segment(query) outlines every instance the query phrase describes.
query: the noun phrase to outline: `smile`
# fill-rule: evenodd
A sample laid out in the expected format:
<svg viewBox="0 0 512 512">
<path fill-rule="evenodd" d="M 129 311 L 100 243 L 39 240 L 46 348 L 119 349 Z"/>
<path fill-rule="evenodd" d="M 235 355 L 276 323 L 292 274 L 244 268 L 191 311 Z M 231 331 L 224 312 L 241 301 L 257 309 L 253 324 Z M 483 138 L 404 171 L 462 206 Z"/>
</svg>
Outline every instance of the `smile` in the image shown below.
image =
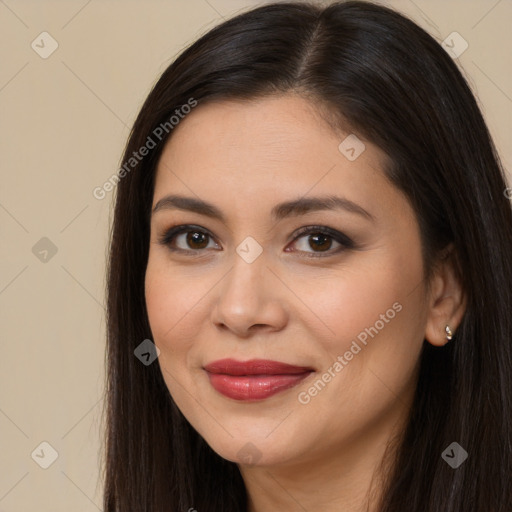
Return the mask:
<svg viewBox="0 0 512 512">
<path fill-rule="evenodd" d="M 211 385 L 216 391 L 229 398 L 241 401 L 263 400 L 285 390 L 295 386 L 311 374 L 314 370 L 310 367 L 296 366 L 274 361 L 264 360 L 237 361 L 232 359 L 223 359 L 209 364 L 204 367 L 207 373 Z"/>
</svg>

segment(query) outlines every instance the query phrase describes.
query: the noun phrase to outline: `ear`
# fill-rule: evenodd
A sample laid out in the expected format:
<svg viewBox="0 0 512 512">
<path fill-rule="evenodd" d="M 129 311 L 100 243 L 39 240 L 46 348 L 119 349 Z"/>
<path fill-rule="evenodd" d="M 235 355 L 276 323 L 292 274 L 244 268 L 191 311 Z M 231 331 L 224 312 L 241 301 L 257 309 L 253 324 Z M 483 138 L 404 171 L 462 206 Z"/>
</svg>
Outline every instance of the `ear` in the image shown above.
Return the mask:
<svg viewBox="0 0 512 512">
<path fill-rule="evenodd" d="M 434 346 L 443 346 L 449 341 L 446 336 L 445 326 L 449 326 L 454 335 L 457 328 L 462 320 L 466 307 L 466 298 L 462 286 L 461 277 L 458 266 L 453 243 L 451 243 L 444 251 L 438 262 L 435 272 L 432 278 L 431 288 L 431 292 L 427 302 L 428 310 L 427 320 L 425 334 L 425 339 Z"/>
</svg>

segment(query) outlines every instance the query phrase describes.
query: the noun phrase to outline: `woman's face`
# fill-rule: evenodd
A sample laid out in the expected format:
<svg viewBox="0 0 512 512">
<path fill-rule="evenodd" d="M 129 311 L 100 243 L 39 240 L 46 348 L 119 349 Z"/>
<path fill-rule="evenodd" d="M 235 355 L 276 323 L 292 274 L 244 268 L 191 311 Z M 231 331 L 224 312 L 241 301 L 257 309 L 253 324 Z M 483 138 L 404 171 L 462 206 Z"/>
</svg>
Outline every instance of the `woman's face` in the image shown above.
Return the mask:
<svg viewBox="0 0 512 512">
<path fill-rule="evenodd" d="M 292 94 L 249 102 L 219 102 L 197 106 L 175 129 L 159 161 L 154 190 L 151 239 L 145 286 L 146 303 L 154 341 L 160 351 L 158 362 L 170 393 L 187 420 L 220 456 L 241 464 L 273 465 L 312 462 L 319 457 L 353 453 L 360 447 L 381 446 L 412 401 L 427 315 L 419 230 L 415 215 L 404 195 L 386 180 L 382 171 L 385 155 L 374 145 L 356 140 L 349 132 L 338 136 L 319 118 L 314 105 Z M 223 358 L 243 362 L 257 359 L 285 363 L 297 368 L 257 365 L 235 368 L 219 364 L 215 376 L 204 367 Z M 186 200 L 161 202 L 168 194 L 190 199 L 189 206 L 208 202 L 209 208 L 187 208 Z M 163 244 L 161 240 L 172 226 L 189 226 Z M 329 207 L 319 208 L 314 199 L 323 200 L 338 197 Z M 318 226 L 304 235 L 298 231 L 309 226 Z M 277 206 L 300 200 L 302 205 Z"/>
</svg>

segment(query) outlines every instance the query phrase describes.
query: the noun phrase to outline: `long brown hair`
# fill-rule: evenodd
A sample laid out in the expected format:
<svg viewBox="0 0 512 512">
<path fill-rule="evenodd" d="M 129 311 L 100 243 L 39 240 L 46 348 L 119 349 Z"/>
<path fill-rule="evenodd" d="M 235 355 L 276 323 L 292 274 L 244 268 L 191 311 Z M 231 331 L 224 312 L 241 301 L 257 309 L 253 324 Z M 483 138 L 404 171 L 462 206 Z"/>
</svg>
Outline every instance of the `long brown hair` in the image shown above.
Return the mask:
<svg viewBox="0 0 512 512">
<path fill-rule="evenodd" d="M 383 150 L 392 163 L 384 172 L 412 203 L 420 226 L 424 262 L 428 279 L 440 250 L 453 242 L 467 303 L 466 313 L 450 344 L 438 349 L 425 342 L 421 357 L 419 380 L 408 426 L 399 444 L 380 508 L 381 512 L 510 512 L 512 508 L 512 216 L 503 167 L 474 96 L 454 61 L 434 39 L 409 19 L 389 8 L 362 1 L 346 1 L 323 6 L 303 2 L 267 4 L 231 18 L 209 31 L 185 50 L 166 69 L 147 98 L 135 122 L 124 153 L 124 164 L 148 141 L 148 137 L 193 97 L 200 104 L 229 98 L 246 99 L 288 91 L 299 92 L 330 112 L 329 122 L 351 127 Z M 165 142 L 173 135 L 170 128 L 151 151 L 121 176 L 117 187 L 108 269 L 107 363 L 104 510 L 108 512 L 220 511 L 246 511 L 246 490 L 237 465 L 218 456 L 184 418 L 172 399 L 157 364 L 145 365 L 133 355 L 135 349 L 144 339 L 152 339 L 145 303 L 144 280 L 149 248 L 149 223 L 156 166 Z M 456 440 L 470 455 L 461 466 L 454 470 L 440 457 L 444 449 Z"/>
</svg>

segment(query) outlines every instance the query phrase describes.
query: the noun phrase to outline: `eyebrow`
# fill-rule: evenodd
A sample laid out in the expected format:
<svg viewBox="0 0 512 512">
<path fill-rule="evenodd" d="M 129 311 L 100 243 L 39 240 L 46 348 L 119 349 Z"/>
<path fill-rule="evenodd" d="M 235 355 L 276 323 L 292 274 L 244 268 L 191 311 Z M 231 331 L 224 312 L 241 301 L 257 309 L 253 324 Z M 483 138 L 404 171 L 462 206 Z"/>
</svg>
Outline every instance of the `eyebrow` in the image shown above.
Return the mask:
<svg viewBox="0 0 512 512">
<path fill-rule="evenodd" d="M 375 217 L 362 207 L 346 198 L 332 195 L 327 196 L 315 197 L 304 197 L 294 200 L 283 202 L 278 204 L 272 208 L 271 212 L 272 220 L 277 221 L 289 217 L 303 215 L 310 212 L 317 211 L 341 209 L 357 214 L 371 221 L 375 221 Z M 152 214 L 165 209 L 176 209 L 193 212 L 226 222 L 224 215 L 215 205 L 196 198 L 177 195 L 167 195 L 158 201 L 152 210 Z"/>
</svg>

